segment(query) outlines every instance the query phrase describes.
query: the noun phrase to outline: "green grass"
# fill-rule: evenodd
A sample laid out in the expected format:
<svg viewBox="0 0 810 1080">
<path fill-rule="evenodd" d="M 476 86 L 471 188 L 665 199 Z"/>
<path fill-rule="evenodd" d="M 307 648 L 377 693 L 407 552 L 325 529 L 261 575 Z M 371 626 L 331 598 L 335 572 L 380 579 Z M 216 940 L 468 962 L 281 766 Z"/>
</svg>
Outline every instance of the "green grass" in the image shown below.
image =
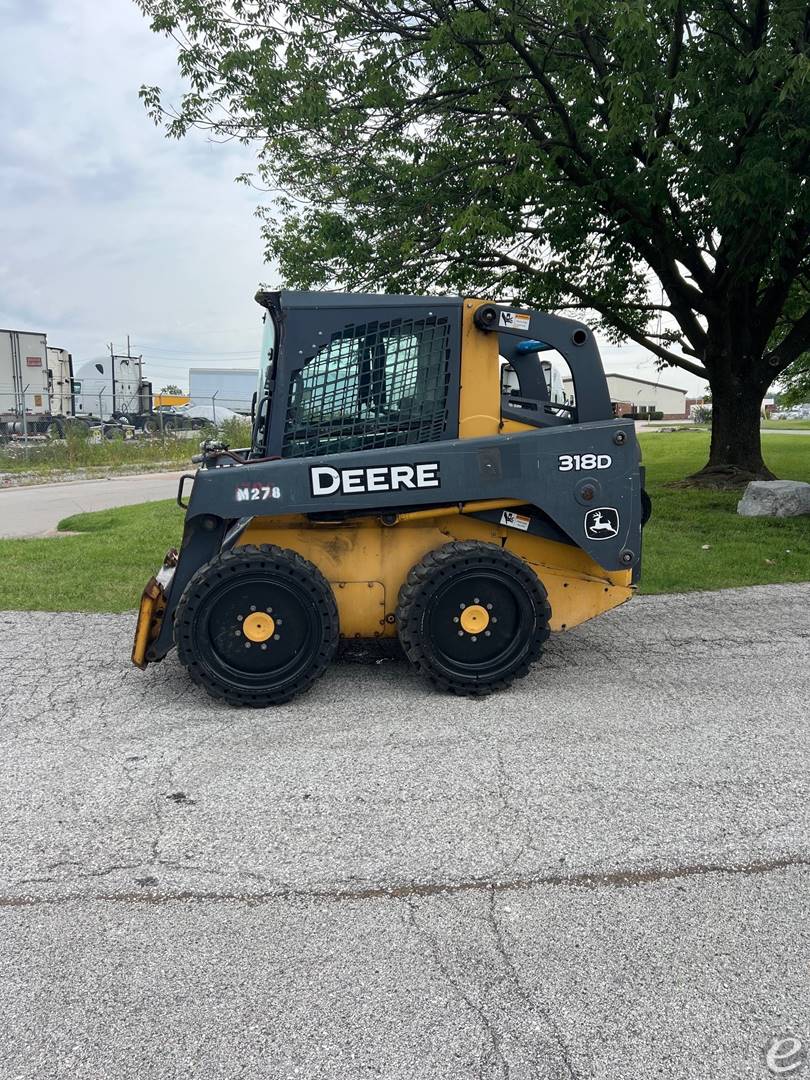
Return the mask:
<svg viewBox="0 0 810 1080">
<path fill-rule="evenodd" d="M 748 519 L 736 515 L 737 493 L 699 491 L 666 486 L 703 466 L 708 452 L 708 434 L 691 430 L 673 433 L 644 433 L 640 437 L 647 474 L 647 486 L 653 500 L 653 517 L 645 530 L 642 592 L 655 593 L 810 580 L 810 526 L 807 519 Z M 180 542 L 183 514 L 171 500 L 69 517 L 59 527 L 82 534 L 44 540 L 0 540 L 0 609 L 124 611 L 134 608 L 146 581 L 158 566 L 166 550 Z M 766 442 L 765 455 L 770 468 L 780 477 L 810 481 L 810 437 L 787 437 Z"/>
<path fill-rule="evenodd" d="M 110 440 L 94 443 L 85 438 L 69 437 L 64 440 L 45 441 L 29 444 L 27 456 L 23 443 L 8 444 L 0 448 L 0 473 L 30 473 L 38 476 L 84 469 L 102 468 L 109 469 L 137 466 L 150 467 L 190 465 L 192 455 L 197 453 L 199 443 L 206 434 L 194 432 L 194 437 L 190 439 L 172 437 L 148 439 Z"/>
<path fill-rule="evenodd" d="M 798 419 L 796 420 L 763 420 L 761 424 L 762 429 L 767 430 L 810 430 L 810 419 Z"/>
<path fill-rule="evenodd" d="M 653 515 L 645 530 L 643 572 L 640 592 L 649 593 L 714 589 L 749 585 L 810 580 L 810 526 L 806 517 L 787 519 L 742 518 L 735 512 L 740 493 L 673 488 L 666 486 L 701 468 L 708 454 L 709 435 L 695 430 L 675 433 L 644 433 L 639 436 L 647 475 L 647 487 L 653 501 Z M 763 443 L 767 465 L 780 478 L 810 481 L 810 437 L 789 436 Z"/>
<path fill-rule="evenodd" d="M 182 534 L 183 514 L 173 499 L 72 516 L 58 523 L 61 530 L 78 532 L 82 535 L 27 540 L 0 540 L 0 610 L 25 610 L 121 612 L 136 607 L 144 584 L 159 566 L 167 548 L 178 545 Z"/>
</svg>

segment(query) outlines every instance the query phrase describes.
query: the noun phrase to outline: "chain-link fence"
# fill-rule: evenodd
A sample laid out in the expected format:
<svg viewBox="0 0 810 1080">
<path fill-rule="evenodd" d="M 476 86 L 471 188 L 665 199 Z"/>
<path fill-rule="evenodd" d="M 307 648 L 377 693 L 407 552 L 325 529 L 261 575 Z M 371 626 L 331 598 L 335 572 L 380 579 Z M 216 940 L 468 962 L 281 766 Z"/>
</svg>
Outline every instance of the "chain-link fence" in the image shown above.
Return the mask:
<svg viewBox="0 0 810 1080">
<path fill-rule="evenodd" d="M 232 446 L 246 446 L 250 442 L 251 418 L 245 411 L 245 399 L 232 399 L 218 394 L 190 399 L 178 404 L 153 406 L 151 397 L 144 399 L 143 395 L 116 397 L 106 388 L 91 395 L 86 387 L 68 397 L 69 407 L 63 412 L 51 412 L 52 398 L 40 388 L 27 385 L 0 385 L 0 457 L 4 462 L 57 460 L 62 456 L 71 457 L 65 450 L 66 444 L 89 444 L 122 443 L 129 448 L 121 453 L 136 458 L 139 448 L 154 444 L 166 447 L 173 443 L 183 443 L 169 455 L 173 461 L 182 457 L 184 445 L 189 457 L 204 438 L 222 438 Z"/>
</svg>

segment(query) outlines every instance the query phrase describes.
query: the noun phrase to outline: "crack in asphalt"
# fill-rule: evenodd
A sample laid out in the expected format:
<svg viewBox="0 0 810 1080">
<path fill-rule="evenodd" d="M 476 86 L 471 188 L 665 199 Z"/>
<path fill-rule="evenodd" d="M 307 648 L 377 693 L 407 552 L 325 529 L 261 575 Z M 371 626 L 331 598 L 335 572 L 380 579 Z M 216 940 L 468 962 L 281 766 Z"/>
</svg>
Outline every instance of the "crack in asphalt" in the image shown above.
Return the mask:
<svg viewBox="0 0 810 1080">
<path fill-rule="evenodd" d="M 529 1070 L 529 1075 L 544 1076 L 554 1080 L 578 1080 L 569 1048 L 549 1007 L 537 1000 L 521 981 L 500 924 L 495 902 L 496 891 L 490 887 L 486 898 L 484 924 L 489 931 L 476 954 L 476 963 L 461 963 L 450 939 L 443 938 L 441 931 L 433 932 L 419 920 L 420 907 L 413 898 L 406 899 L 406 923 L 425 946 L 429 960 L 453 992 L 478 1021 L 487 1041 L 480 1051 L 477 1073 L 478 1080 L 510 1080 L 512 1069 L 508 1048 L 512 1043 L 523 1060 L 528 1050 L 532 1061 L 522 1060 L 519 1067 Z M 530 1028 L 538 1033 L 545 1031 L 545 1037 L 533 1038 L 530 1047 L 522 1046 L 520 1014 L 524 1009 L 530 1021 Z"/>
<path fill-rule="evenodd" d="M 510 1080 L 510 1067 L 503 1050 L 503 1034 L 493 1023 L 483 1005 L 476 1002 L 467 992 L 459 980 L 454 977 L 442 958 L 438 942 L 417 920 L 417 910 L 414 904 L 408 902 L 408 922 L 412 929 L 427 946 L 433 964 L 456 995 L 479 1021 L 489 1041 L 489 1046 L 482 1051 L 478 1071 L 479 1078 L 484 1077 L 484 1070 L 491 1064 L 497 1067 L 503 1080 Z"/>
<path fill-rule="evenodd" d="M 541 887 L 553 887 L 595 889 L 608 887 L 625 888 L 712 875 L 731 877 L 762 875 L 793 868 L 810 868 L 810 855 L 790 855 L 738 864 L 711 863 L 601 872 L 586 871 L 570 874 L 538 874 L 503 880 L 477 878 L 461 881 L 390 884 L 352 888 L 294 888 L 281 885 L 276 889 L 256 893 L 179 890 L 175 892 L 125 892 L 92 894 L 72 893 L 57 897 L 39 896 L 0 896 L 0 907 L 23 907 L 83 901 L 116 903 L 164 904 L 176 902 L 238 902 L 251 905 L 298 899 L 340 902 L 354 902 L 378 899 L 400 900 L 415 897 L 447 896 L 466 893 L 509 892 Z M 128 866 L 114 866 L 84 875 L 88 877 L 101 877 Z M 39 879 L 27 879 L 31 884 Z"/>
<path fill-rule="evenodd" d="M 491 888 L 487 906 L 487 917 L 491 927 L 497 953 L 512 984 L 515 993 L 529 1010 L 539 1015 L 543 1018 L 555 1044 L 561 1061 L 570 1080 L 576 1080 L 576 1074 L 568 1047 L 556 1022 L 549 1009 L 539 1003 L 523 985 L 511 955 L 507 948 L 504 933 L 499 921 L 495 905 L 495 890 Z"/>
</svg>

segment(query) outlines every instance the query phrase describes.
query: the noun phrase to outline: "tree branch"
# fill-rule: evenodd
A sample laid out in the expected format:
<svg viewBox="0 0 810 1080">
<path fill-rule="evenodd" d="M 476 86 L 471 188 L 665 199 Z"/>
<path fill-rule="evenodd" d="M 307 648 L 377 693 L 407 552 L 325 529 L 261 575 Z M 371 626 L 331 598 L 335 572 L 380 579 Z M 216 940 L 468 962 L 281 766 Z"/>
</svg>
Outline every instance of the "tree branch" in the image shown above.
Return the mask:
<svg viewBox="0 0 810 1080">
<path fill-rule="evenodd" d="M 810 348 L 810 308 L 796 322 L 793 327 L 778 346 L 765 355 L 773 374 L 780 372 Z"/>
<path fill-rule="evenodd" d="M 560 279 L 563 288 L 577 298 L 584 306 L 597 311 L 622 334 L 644 347 L 668 364 L 682 368 L 699 377 L 709 377 L 706 369 L 666 349 L 627 321 L 611 307 L 603 303 L 597 296 L 589 294 L 578 286 L 566 279 Z M 530 264 L 506 254 L 498 254 L 493 257 L 495 265 L 508 266 L 520 270 L 530 276 L 537 276 L 540 272 Z"/>
</svg>

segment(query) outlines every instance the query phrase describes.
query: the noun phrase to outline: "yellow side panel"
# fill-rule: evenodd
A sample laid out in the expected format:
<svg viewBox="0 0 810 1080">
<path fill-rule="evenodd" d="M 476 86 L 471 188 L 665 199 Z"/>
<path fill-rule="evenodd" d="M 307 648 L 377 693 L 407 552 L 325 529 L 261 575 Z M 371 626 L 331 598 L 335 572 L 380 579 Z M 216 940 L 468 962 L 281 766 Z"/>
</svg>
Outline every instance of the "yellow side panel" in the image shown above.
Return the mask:
<svg viewBox="0 0 810 1080">
<path fill-rule="evenodd" d="M 375 632 L 381 636 L 385 627 L 385 590 L 382 581 L 340 581 L 332 585 L 339 608 L 341 635 L 346 638 L 375 636 L 368 630 L 373 627 Z"/>
<path fill-rule="evenodd" d="M 238 541 L 238 545 L 271 543 L 294 550 L 316 565 L 333 587 L 343 637 L 396 636 L 395 615 L 399 591 L 411 568 L 430 551 L 454 540 L 479 540 L 504 546 L 530 563 L 548 591 L 552 612 L 551 629 L 566 630 L 626 601 L 632 594 L 630 571 L 607 573 L 578 548 L 550 541 L 446 510 L 431 517 L 384 526 L 375 518 L 358 519 L 339 524 L 311 524 L 304 517 L 254 518 Z"/>
<path fill-rule="evenodd" d="M 625 570 L 608 572 L 601 567 L 584 551 L 573 545 L 562 544 L 547 540 L 516 529 L 507 529 L 506 534 L 506 548 L 529 562 L 551 566 L 564 571 L 608 581 L 612 584 L 630 587 L 633 571 Z"/>
<path fill-rule="evenodd" d="M 627 601 L 632 595 L 632 588 L 620 585 L 598 578 L 591 578 L 576 574 L 563 573 L 544 564 L 530 563 L 546 588 L 552 611 L 550 626 L 553 631 L 563 631 L 574 627 L 602 613 Z"/>
<path fill-rule="evenodd" d="M 464 300 L 463 308 L 459 414 L 459 438 L 474 438 L 499 434 L 501 402 L 500 370 L 497 332 L 485 332 L 478 329 L 473 322 L 474 312 L 489 301 Z"/>
</svg>

